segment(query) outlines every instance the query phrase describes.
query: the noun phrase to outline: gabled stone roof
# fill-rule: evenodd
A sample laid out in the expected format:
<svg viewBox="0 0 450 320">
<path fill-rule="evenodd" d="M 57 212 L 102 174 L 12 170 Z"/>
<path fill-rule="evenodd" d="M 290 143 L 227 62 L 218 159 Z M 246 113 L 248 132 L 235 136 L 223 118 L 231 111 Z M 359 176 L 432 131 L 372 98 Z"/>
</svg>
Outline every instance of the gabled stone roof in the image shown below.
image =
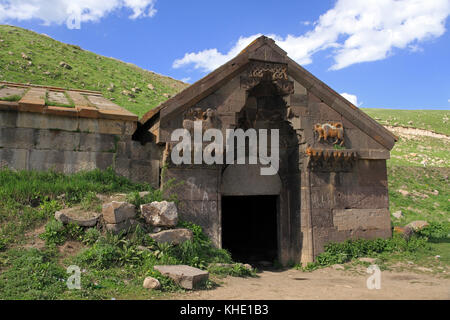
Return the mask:
<svg viewBox="0 0 450 320">
<path fill-rule="evenodd" d="M 274 40 L 264 36 L 261 36 L 244 49 L 241 53 L 231 60 L 162 104 L 146 113 L 140 120 L 140 130 L 144 131 L 148 129 L 154 118 L 159 116 L 161 118 L 169 116 L 177 110 L 181 108 L 188 108 L 194 105 L 215 91 L 232 78 L 244 70 L 248 63 L 253 60 L 256 60 L 287 64 L 289 75 L 329 106 L 348 120 L 354 125 L 377 141 L 387 149 L 391 150 L 397 140 L 396 136 L 347 100 L 294 61 L 288 57 L 286 52 L 276 45 Z"/>
<path fill-rule="evenodd" d="M 67 89 L 56 87 L 25 84 L 6 82 L 0 82 L 0 110 L 12 110 L 74 117 L 91 118 L 112 119 L 128 121 L 137 121 L 138 117 L 134 114 L 103 97 L 102 93 L 96 91 Z"/>
</svg>

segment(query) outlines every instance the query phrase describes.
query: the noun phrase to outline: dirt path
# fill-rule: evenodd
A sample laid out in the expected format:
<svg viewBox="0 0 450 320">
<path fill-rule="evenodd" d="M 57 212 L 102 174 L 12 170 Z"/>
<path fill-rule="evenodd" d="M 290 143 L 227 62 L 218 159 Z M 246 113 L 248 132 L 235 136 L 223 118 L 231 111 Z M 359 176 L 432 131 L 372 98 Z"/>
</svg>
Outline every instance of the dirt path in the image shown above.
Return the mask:
<svg viewBox="0 0 450 320">
<path fill-rule="evenodd" d="M 259 278 L 242 278 L 228 277 L 220 280 L 221 286 L 212 290 L 191 292 L 176 296 L 175 299 L 198 299 L 202 300 L 217 299 L 231 300 L 238 299 L 260 300 L 269 299 L 291 299 L 295 300 L 304 299 L 441 299 L 450 300 L 450 280 L 430 274 L 421 274 L 402 271 L 402 272 L 381 271 L 381 289 L 368 290 L 366 283 L 367 279 L 370 275 L 365 273 L 365 269 L 358 270 L 359 274 L 352 271 L 335 270 L 331 268 L 327 268 L 310 272 L 304 272 L 293 269 L 279 272 L 265 271 L 258 274 Z"/>
<path fill-rule="evenodd" d="M 414 128 L 408 127 L 394 126 L 390 126 L 386 125 L 385 128 L 389 130 L 395 134 L 400 136 L 404 136 L 408 138 L 411 138 L 411 136 L 426 136 L 445 140 L 450 141 L 450 137 L 444 134 L 436 133 L 435 132 L 423 129 Z"/>
</svg>

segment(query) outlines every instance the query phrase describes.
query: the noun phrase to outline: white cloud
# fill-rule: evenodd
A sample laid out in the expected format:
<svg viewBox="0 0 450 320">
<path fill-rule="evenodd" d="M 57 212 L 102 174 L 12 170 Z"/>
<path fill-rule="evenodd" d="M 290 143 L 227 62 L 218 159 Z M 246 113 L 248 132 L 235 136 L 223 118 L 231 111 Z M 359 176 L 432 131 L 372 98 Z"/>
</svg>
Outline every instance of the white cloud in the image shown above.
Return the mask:
<svg viewBox="0 0 450 320">
<path fill-rule="evenodd" d="M 134 19 L 142 17 L 151 17 L 157 12 L 154 7 L 156 0 L 61 0 L 0 0 L 0 22 L 7 22 L 13 20 L 24 20 L 37 19 L 42 21 L 45 25 L 66 23 L 70 19 L 77 19 L 81 22 L 96 21 L 116 10 L 124 8 L 133 11 L 129 18 Z"/>
<path fill-rule="evenodd" d="M 341 93 L 340 95 L 342 96 L 354 105 L 358 107 L 362 105 L 362 101 L 361 103 L 358 103 L 358 101 L 357 96 L 352 94 L 346 93 Z"/>
<path fill-rule="evenodd" d="M 236 44 L 235 44 L 227 54 L 222 54 L 216 49 L 212 49 L 206 50 L 196 53 L 186 53 L 184 57 L 180 59 L 175 60 L 173 64 L 173 68 L 178 68 L 188 64 L 194 64 L 194 69 L 200 69 L 203 71 L 211 71 L 230 60 L 246 47 L 250 43 L 262 34 L 257 34 L 249 37 L 240 37 Z"/>
<path fill-rule="evenodd" d="M 300 36 L 289 34 L 285 37 L 273 36 L 281 48 L 288 52 L 289 56 L 300 64 L 305 65 L 312 63 L 312 58 L 315 53 L 327 49 L 331 50 L 334 63 L 330 69 L 335 70 L 341 69 L 357 63 L 381 60 L 392 54 L 394 49 L 408 49 L 412 51 L 421 50 L 417 43 L 433 38 L 438 37 L 445 33 L 445 22 L 450 13 L 450 1 L 446 0 L 338 0 L 333 8 L 322 15 L 313 24 L 315 28 Z M 209 49 L 193 53 L 186 53 L 184 57 L 175 61 L 172 67 L 177 68 L 191 64 L 197 69 L 205 71 L 212 71 L 235 55 L 259 35 L 253 35 L 248 37 L 240 37 L 238 41 L 228 53 L 224 54 L 215 49 Z"/>
</svg>

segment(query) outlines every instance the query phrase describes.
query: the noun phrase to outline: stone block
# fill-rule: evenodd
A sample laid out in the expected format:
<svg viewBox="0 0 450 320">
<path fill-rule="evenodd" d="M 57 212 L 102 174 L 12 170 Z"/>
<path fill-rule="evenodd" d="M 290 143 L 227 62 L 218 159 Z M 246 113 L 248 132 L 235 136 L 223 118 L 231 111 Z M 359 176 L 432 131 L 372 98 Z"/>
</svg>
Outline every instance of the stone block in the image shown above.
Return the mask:
<svg viewBox="0 0 450 320">
<path fill-rule="evenodd" d="M 171 168 L 167 170 L 167 179 L 175 179 L 175 183 L 180 184 L 171 189 L 172 192 L 177 194 L 178 199 L 183 200 L 217 200 L 218 177 L 219 173 L 217 170 L 207 169 L 185 169 Z"/>
<path fill-rule="evenodd" d="M 134 218 L 136 215 L 136 210 L 135 206 L 131 204 L 126 202 L 121 202 L 113 201 L 102 206 L 102 211 L 103 219 L 109 224 L 115 224 L 120 223 L 126 220 Z"/>
<path fill-rule="evenodd" d="M 149 183 L 153 187 L 159 187 L 159 160 L 152 160 L 148 161 L 138 160 L 130 160 L 130 180 L 137 182 L 145 182 Z"/>
<path fill-rule="evenodd" d="M 142 215 L 143 215 L 147 223 L 152 226 L 163 227 L 173 227 L 177 225 L 178 221 L 178 211 L 176 206 L 174 202 L 163 201 L 159 202 L 155 201 L 148 204 L 144 204 L 140 207 Z"/>
<path fill-rule="evenodd" d="M 103 134 L 93 133 L 87 133 L 81 132 L 83 133 L 79 133 L 79 142 L 80 140 L 79 149 L 80 151 L 99 152 L 116 152 L 117 150 L 116 142 L 118 138 L 114 135 Z"/>
<path fill-rule="evenodd" d="M 98 133 L 99 131 L 99 124 L 98 119 L 80 118 L 78 119 L 79 127 L 79 131 L 83 132 L 84 133 Z"/>
<path fill-rule="evenodd" d="M 205 232 L 212 241 L 215 246 L 220 247 L 221 239 L 221 225 L 219 211 L 220 205 L 220 201 L 197 200 L 193 201 L 189 200 L 180 200 L 178 207 L 179 219 L 186 221 L 190 221 L 201 226 Z"/>
<path fill-rule="evenodd" d="M 105 227 L 107 231 L 112 233 L 114 234 L 118 234 L 121 232 L 127 232 L 133 227 L 134 223 L 134 221 L 132 220 L 125 220 L 125 221 L 115 224 L 105 224 Z"/>
<path fill-rule="evenodd" d="M 186 289 L 193 289 L 199 287 L 207 281 L 209 277 L 209 272 L 205 271 L 192 267 L 185 265 L 158 265 L 153 268 L 158 271 L 162 274 L 167 276 L 174 280 L 177 284 Z"/>
<path fill-rule="evenodd" d="M 29 150 L 23 149 L 16 149 L 0 148 L 0 168 L 6 167 L 17 170 L 24 170 L 28 169 Z"/>
<path fill-rule="evenodd" d="M 17 111 L 0 111 L 0 126 L 1 128 L 8 127 L 16 127 L 16 125 L 18 113 Z"/>
<path fill-rule="evenodd" d="M 11 128 L 5 127 L 7 128 L 0 128 L 0 147 L 4 148 L 27 149 L 33 148 L 35 143 L 34 129 L 28 128 Z"/>
<path fill-rule="evenodd" d="M 98 119 L 98 133 L 122 135 L 124 132 L 124 122 L 122 121 L 112 120 L 102 119 Z"/>
<path fill-rule="evenodd" d="M 365 230 L 388 229 L 390 230 L 391 226 L 390 214 L 388 208 L 384 209 L 333 209 L 333 222 L 338 231 L 343 231 L 361 229 Z"/>
<path fill-rule="evenodd" d="M 27 128 L 42 129 L 57 129 L 67 131 L 78 131 L 78 123 L 77 118 L 36 113 L 24 112 L 19 112 L 16 123 L 17 127 Z"/>
<path fill-rule="evenodd" d="M 62 210 L 55 212 L 55 219 L 65 224 L 73 223 L 81 227 L 92 227 L 96 225 L 101 214 L 94 212 L 87 212 L 79 208 L 67 208 Z"/>
<path fill-rule="evenodd" d="M 179 228 L 181 229 L 173 229 L 169 230 L 161 231 L 157 233 L 150 234 L 148 235 L 158 243 L 167 243 L 171 244 L 176 245 L 180 244 L 186 241 L 189 241 L 193 239 L 193 233 L 191 230 L 187 229 Z"/>
<path fill-rule="evenodd" d="M 59 130 L 37 130 L 37 138 L 36 149 L 45 149 L 65 151 L 74 151 L 78 150 L 80 143 L 80 137 L 78 132 L 70 132 Z"/>
</svg>

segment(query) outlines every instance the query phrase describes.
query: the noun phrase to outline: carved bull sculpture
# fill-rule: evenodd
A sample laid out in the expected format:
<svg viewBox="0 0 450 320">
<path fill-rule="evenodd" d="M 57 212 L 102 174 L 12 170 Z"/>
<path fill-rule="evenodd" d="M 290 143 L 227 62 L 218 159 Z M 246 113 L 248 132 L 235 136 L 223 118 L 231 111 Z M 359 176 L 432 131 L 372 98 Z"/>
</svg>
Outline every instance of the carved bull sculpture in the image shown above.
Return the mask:
<svg viewBox="0 0 450 320">
<path fill-rule="evenodd" d="M 314 127 L 314 131 L 318 133 L 318 142 L 322 141 L 320 140 L 326 141 L 330 138 L 334 138 L 336 140 L 332 143 L 335 144 L 339 143 L 340 146 L 343 146 L 344 142 L 344 131 L 342 123 L 338 122 L 334 122 L 336 123 L 315 124 Z"/>
</svg>

